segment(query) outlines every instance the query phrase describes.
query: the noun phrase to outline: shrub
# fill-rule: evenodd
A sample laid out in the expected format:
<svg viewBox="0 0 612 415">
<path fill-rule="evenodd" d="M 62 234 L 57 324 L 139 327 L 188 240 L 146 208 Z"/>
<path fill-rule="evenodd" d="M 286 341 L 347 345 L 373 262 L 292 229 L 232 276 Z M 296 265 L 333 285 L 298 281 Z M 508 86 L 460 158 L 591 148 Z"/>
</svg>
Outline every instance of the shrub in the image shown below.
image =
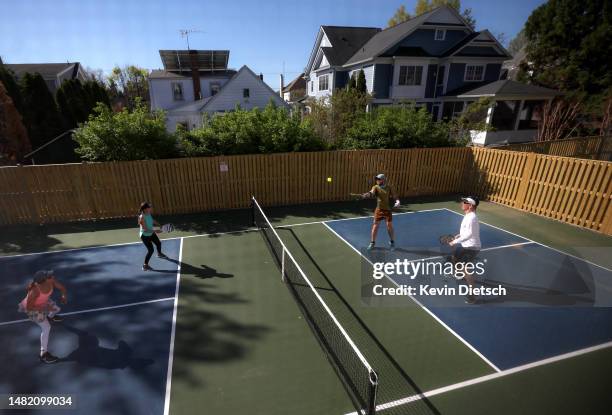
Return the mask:
<svg viewBox="0 0 612 415">
<path fill-rule="evenodd" d="M 362 115 L 347 132 L 344 148 L 349 149 L 403 148 L 416 147 L 434 147 L 456 145 L 450 138 L 448 126 L 444 123 L 433 121 L 430 113 L 424 108 L 416 109 L 413 104 L 388 107 L 379 107 L 368 113 Z"/>
<path fill-rule="evenodd" d="M 299 114 L 291 115 L 286 109 L 276 107 L 271 103 L 264 109 L 243 110 L 238 107 L 232 112 L 216 115 L 204 120 L 203 127 L 189 131 L 181 130 L 177 133 L 178 141 L 185 156 L 201 156 L 304 151 L 315 151 L 324 149 L 323 143 L 316 135 L 310 122 L 301 122 Z"/>
</svg>

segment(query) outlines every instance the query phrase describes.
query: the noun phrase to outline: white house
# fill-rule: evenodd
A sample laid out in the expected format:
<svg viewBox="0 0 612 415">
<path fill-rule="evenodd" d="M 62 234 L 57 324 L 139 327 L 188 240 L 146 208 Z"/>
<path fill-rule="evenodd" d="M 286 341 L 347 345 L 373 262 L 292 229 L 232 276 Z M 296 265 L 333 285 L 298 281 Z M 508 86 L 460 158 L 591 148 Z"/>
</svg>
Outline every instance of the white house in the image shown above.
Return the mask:
<svg viewBox="0 0 612 415">
<path fill-rule="evenodd" d="M 74 62 L 70 63 L 44 63 L 22 64 L 4 64 L 5 67 L 13 72 L 18 81 L 27 73 L 40 73 L 47 85 L 51 93 L 55 94 L 57 90 L 65 80 L 78 79 L 82 82 L 87 81 L 87 74 L 79 62 Z"/>
<path fill-rule="evenodd" d="M 263 108 L 272 100 L 276 105 L 289 108 L 285 101 L 265 83 L 261 75 L 257 75 L 245 65 L 238 71 L 228 69 L 229 51 L 204 51 L 200 50 L 178 51 L 168 51 L 160 50 L 160 55 L 164 64 L 164 70 L 153 70 L 149 78 L 149 87 L 152 110 L 164 110 L 166 114 L 166 123 L 168 131 L 175 131 L 178 123 L 189 129 L 201 126 L 204 114 L 217 114 L 234 110 L 238 104 L 243 109 Z"/>
</svg>

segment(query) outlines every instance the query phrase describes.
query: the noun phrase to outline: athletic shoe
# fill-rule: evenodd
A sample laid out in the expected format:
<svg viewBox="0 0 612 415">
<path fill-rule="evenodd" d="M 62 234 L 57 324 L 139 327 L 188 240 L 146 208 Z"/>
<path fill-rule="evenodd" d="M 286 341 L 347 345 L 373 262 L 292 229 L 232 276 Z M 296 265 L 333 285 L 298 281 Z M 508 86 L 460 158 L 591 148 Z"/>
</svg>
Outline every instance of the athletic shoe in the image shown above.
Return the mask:
<svg viewBox="0 0 612 415">
<path fill-rule="evenodd" d="M 55 363 L 59 361 L 59 360 L 60 359 L 53 355 L 48 352 L 45 352 L 44 354 L 39 357 L 40 361 L 46 364 L 50 364 Z"/>
<path fill-rule="evenodd" d="M 373 249 L 375 245 L 374 242 L 372 242 L 368 245 L 367 250 L 371 250 Z"/>
<path fill-rule="evenodd" d="M 144 271 L 148 271 L 153 269 L 147 264 L 144 264 L 142 267 L 143 272 Z"/>
<path fill-rule="evenodd" d="M 165 254 L 161 253 L 158 253 L 157 257 L 159 258 L 166 259 L 168 258 Z"/>
<path fill-rule="evenodd" d="M 57 315 L 50 317 L 48 315 L 48 320 L 53 323 L 58 323 L 63 321 L 63 318 L 61 316 Z"/>
<path fill-rule="evenodd" d="M 394 251 L 395 250 L 395 246 L 394 242 L 390 242 L 389 245 L 389 247 L 390 251 Z"/>
</svg>

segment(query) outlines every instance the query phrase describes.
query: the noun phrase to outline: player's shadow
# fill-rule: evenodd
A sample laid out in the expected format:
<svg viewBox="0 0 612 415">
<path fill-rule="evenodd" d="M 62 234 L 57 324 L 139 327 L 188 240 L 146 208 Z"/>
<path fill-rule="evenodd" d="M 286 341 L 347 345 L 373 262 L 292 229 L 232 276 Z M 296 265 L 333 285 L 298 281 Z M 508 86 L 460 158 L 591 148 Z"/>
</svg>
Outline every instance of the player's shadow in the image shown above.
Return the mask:
<svg viewBox="0 0 612 415">
<path fill-rule="evenodd" d="M 63 328 L 72 333 L 78 336 L 78 347 L 67 356 L 61 359 L 60 362 L 75 362 L 80 365 L 108 369 L 142 369 L 154 363 L 154 360 L 135 357 L 132 348 L 123 340 L 119 341 L 117 349 L 101 347 L 99 339 L 93 334 L 64 324 Z"/>
<path fill-rule="evenodd" d="M 194 266 L 190 264 L 169 258 L 168 257 L 167 261 L 180 265 L 181 275 L 184 276 L 189 276 L 201 279 L 221 278 L 224 279 L 229 278 L 233 278 L 235 275 L 227 273 L 222 273 L 213 268 L 203 264 L 199 267 Z M 176 270 L 171 272 L 176 274 Z M 164 272 L 163 270 L 158 272 Z"/>
</svg>

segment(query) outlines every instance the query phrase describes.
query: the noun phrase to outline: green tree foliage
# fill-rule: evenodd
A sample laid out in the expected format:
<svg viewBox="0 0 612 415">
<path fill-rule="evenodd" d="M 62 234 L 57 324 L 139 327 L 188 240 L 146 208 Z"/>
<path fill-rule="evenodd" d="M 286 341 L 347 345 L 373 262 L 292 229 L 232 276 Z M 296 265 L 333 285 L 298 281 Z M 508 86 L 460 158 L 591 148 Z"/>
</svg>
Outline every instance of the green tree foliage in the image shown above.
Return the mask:
<svg viewBox="0 0 612 415">
<path fill-rule="evenodd" d="M 344 146 L 348 149 L 406 148 L 413 147 L 434 147 L 456 145 L 450 138 L 448 126 L 444 123 L 434 122 L 430 113 L 424 108 L 416 109 L 413 104 L 388 107 L 380 107 L 360 117 L 348 131 Z"/>
<path fill-rule="evenodd" d="M 356 83 L 356 90 L 362 94 L 366 94 L 367 92 L 367 88 L 365 74 L 363 70 L 364 69 L 360 69 L 357 76 Z"/>
<path fill-rule="evenodd" d="M 11 98 L 14 106 L 20 113 L 23 113 L 23 98 L 21 92 L 20 87 L 15 77 L 14 73 L 4 66 L 5 65 L 0 64 L 0 82 L 2 82 L 8 94 Z"/>
<path fill-rule="evenodd" d="M 28 129 L 30 140 L 34 150 L 60 134 L 64 131 L 63 123 L 55 101 L 53 96 L 49 90 L 46 83 L 40 74 L 35 74 L 25 73 L 21 80 L 21 91 L 23 99 L 23 105 L 24 109 L 22 114 L 25 124 Z M 70 152 L 72 147 L 69 144 L 64 147 L 59 146 L 55 149 L 59 153 Z M 57 154 L 58 158 L 52 158 L 44 162 L 51 162 L 56 161 L 69 154 Z"/>
<path fill-rule="evenodd" d="M 134 109 L 137 101 L 148 104 L 149 100 L 148 75 L 148 70 L 131 65 L 123 68 L 117 67 L 113 68 L 111 74 L 107 79 L 109 86 L 109 95 L 112 102 L 123 106 L 127 106 L 128 109 Z"/>
<path fill-rule="evenodd" d="M 508 49 L 509 53 L 513 56 L 515 56 L 517 52 L 519 52 L 527 43 L 527 39 L 525 34 L 525 30 L 524 28 L 509 42 Z"/>
<path fill-rule="evenodd" d="M 137 160 L 148 159 L 160 159 L 173 157 L 177 155 L 175 138 L 166 131 L 165 120 L 165 115 L 161 112 L 150 113 L 145 105 L 137 100 L 133 110 L 124 109 L 119 112 L 113 112 L 106 104 L 98 103 L 94 110 L 94 114 L 90 115 L 88 121 L 75 131 L 75 139 L 79 146 L 76 151 L 83 159 L 93 161 Z"/>
<path fill-rule="evenodd" d="M 387 24 L 387 27 L 392 27 L 408 20 L 410 20 L 411 16 L 410 15 L 406 10 L 405 6 L 404 5 L 400 5 L 391 19 L 390 18 Z"/>
<path fill-rule="evenodd" d="M 90 113 L 92 113 L 98 102 L 110 106 L 110 101 L 105 88 L 96 81 L 92 80 L 88 80 L 84 84 L 78 79 L 65 80 L 56 93 L 56 99 L 60 110 L 68 126 L 72 128 L 87 120 Z"/>
<path fill-rule="evenodd" d="M 179 130 L 178 135 L 179 143 L 185 155 L 190 156 L 204 156 L 219 155 L 286 152 L 301 151 L 315 151 L 324 149 L 323 143 L 315 134 L 311 124 L 307 121 L 302 123 L 298 114 L 292 115 L 284 108 L 278 108 L 271 102 L 265 109 L 242 110 L 238 107 L 234 111 L 205 120 L 203 127 L 189 131 Z"/>
<path fill-rule="evenodd" d="M 352 74 L 350 78 L 348 83 L 347 84 L 347 89 L 355 89 L 356 87 L 356 79 L 354 74 Z"/>
<path fill-rule="evenodd" d="M 2 81 L 0 81 L 0 165 L 14 164 L 21 161 L 25 155 L 31 151 L 31 147 L 27 133 L 22 121 L 21 116 L 17 110 Z"/>
<path fill-rule="evenodd" d="M 529 64 L 524 65 L 520 74 L 522 79 L 532 81 L 538 84 L 563 90 L 572 98 L 582 98 L 591 104 L 601 102 L 605 96 L 610 94 L 612 85 L 612 72 L 609 67 L 612 57 L 612 27 L 611 23 L 612 5 L 608 0 L 586 0 L 582 1 L 564 0 L 549 0 L 530 15 L 525 26 L 525 34 L 528 40 L 527 49 L 527 60 Z"/>
</svg>

